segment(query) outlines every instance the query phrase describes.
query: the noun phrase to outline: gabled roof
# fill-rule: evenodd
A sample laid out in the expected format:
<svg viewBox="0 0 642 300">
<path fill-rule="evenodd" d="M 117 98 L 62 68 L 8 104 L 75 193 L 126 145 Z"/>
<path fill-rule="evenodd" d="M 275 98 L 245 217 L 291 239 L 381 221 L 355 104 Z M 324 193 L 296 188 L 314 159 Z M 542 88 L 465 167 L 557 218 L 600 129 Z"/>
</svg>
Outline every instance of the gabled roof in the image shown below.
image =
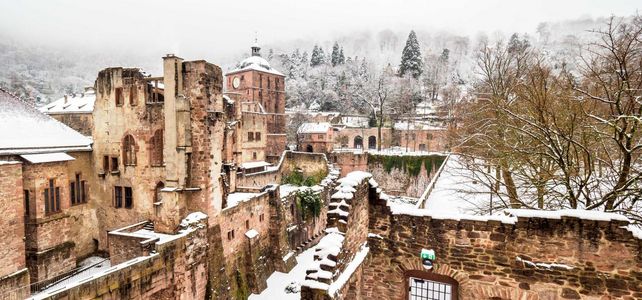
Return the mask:
<svg viewBox="0 0 642 300">
<path fill-rule="evenodd" d="M 40 111 L 47 114 L 75 113 L 92 113 L 94 108 L 94 104 L 96 99 L 95 91 L 92 89 L 85 92 L 86 93 L 82 93 L 67 95 L 40 108 Z"/>
<path fill-rule="evenodd" d="M 332 127 L 330 123 L 326 122 L 322 122 L 318 123 L 304 123 L 300 125 L 297 131 L 297 133 L 301 134 L 301 133 L 305 134 L 306 133 L 327 133 L 330 129 Z"/>
<path fill-rule="evenodd" d="M 4 155 L 38 153 L 59 152 L 64 151 L 86 151 L 91 150 L 91 139 L 83 135 L 49 116 L 42 113 L 37 109 L 6 92 L 0 89 L 0 155 Z"/>
</svg>

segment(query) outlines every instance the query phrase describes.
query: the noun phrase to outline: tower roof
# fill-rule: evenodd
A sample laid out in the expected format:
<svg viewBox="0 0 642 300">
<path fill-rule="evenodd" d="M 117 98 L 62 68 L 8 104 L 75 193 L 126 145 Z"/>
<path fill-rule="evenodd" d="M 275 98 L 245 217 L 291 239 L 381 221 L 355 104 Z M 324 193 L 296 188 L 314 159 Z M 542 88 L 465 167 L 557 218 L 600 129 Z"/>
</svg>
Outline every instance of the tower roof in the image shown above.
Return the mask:
<svg viewBox="0 0 642 300">
<path fill-rule="evenodd" d="M 252 70 L 264 72 L 282 76 L 285 76 L 275 69 L 271 67 L 268 61 L 263 58 L 259 55 L 255 56 L 254 55 L 245 59 L 238 64 L 235 69 L 229 72 L 228 74 Z"/>
</svg>

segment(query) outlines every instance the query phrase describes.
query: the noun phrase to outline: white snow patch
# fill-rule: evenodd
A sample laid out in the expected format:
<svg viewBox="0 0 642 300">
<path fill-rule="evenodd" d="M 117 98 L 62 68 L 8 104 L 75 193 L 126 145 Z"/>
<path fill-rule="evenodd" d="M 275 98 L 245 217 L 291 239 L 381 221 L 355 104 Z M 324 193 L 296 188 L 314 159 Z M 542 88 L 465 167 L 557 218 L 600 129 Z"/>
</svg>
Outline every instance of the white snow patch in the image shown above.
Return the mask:
<svg viewBox="0 0 642 300">
<path fill-rule="evenodd" d="M 180 222 L 180 226 L 185 229 L 191 226 L 192 225 L 200 223 L 203 220 L 207 219 L 208 217 L 205 213 L 201 212 L 195 212 L 191 213 L 187 216 Z"/>
<path fill-rule="evenodd" d="M 254 229 L 252 229 L 250 230 L 245 233 L 246 237 L 249 237 L 247 238 L 252 239 L 258 236 L 260 234 Z"/>
<path fill-rule="evenodd" d="M 517 256 L 515 261 L 521 262 L 531 267 L 551 270 L 552 269 L 560 269 L 571 270 L 575 268 L 573 267 L 565 264 L 551 263 L 537 263 L 527 260 L 521 258 L 521 257 Z"/>
<path fill-rule="evenodd" d="M 228 194 L 227 203 L 226 209 L 227 208 L 235 207 L 238 203 L 247 201 L 260 195 L 262 194 L 260 193 L 251 193 L 235 192 L 237 193 L 232 193 Z"/>
</svg>

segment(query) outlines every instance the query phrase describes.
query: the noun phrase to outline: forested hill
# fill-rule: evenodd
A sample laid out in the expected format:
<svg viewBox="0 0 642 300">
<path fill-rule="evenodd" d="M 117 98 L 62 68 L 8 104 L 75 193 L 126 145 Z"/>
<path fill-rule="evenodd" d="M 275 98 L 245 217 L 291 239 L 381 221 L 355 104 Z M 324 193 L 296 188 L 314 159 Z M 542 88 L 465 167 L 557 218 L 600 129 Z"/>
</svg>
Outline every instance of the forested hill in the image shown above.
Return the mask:
<svg viewBox="0 0 642 300">
<path fill-rule="evenodd" d="M 358 99 L 369 96 L 363 90 L 365 84 L 370 83 L 386 71 L 396 74 L 410 30 L 397 31 L 386 30 L 378 32 L 355 32 L 339 36 L 329 40 L 301 40 L 294 37 L 289 41 L 272 44 L 266 41 L 261 54 L 288 77 L 288 107 L 309 106 L 314 100 L 318 102 L 323 110 L 334 110 L 366 113 L 369 109 Z M 45 102 L 55 99 L 66 93 L 79 92 L 85 86 L 92 85 L 98 70 L 111 66 L 139 66 L 148 71 L 157 72 L 160 68 L 159 57 L 134 53 L 115 53 L 111 51 L 85 50 L 79 45 L 61 45 L 49 46 L 37 45 L 7 38 L 0 38 L 0 86 L 24 97 L 38 98 Z M 422 75 L 418 77 L 411 93 L 419 93 L 421 98 L 441 98 L 440 94 L 446 90 L 455 90 L 459 92 L 472 84 L 475 74 L 475 50 L 480 41 L 503 39 L 508 40 L 513 33 L 482 33 L 471 36 L 417 29 L 416 33 L 423 69 Z M 585 19 L 558 23 L 542 23 L 529 34 L 519 33 L 519 39 L 550 49 L 550 55 L 560 57 L 560 60 L 576 51 L 578 42 L 586 38 L 588 30 L 596 28 L 605 23 L 605 19 Z M 249 47 L 240 51 L 238 55 L 212 62 L 220 65 L 226 70 L 232 68 L 236 62 L 248 54 Z M 394 85 L 409 85 L 406 81 L 390 80 L 391 95 L 404 93 L 403 88 Z M 160 49 L 156 53 L 165 53 Z"/>
</svg>

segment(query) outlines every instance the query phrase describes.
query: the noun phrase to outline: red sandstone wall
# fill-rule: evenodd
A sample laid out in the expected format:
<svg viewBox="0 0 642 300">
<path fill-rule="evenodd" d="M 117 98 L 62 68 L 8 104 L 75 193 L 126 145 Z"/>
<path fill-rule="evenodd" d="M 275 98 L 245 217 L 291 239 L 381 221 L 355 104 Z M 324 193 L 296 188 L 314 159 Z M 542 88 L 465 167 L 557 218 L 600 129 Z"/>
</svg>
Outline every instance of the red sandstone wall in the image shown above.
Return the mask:
<svg viewBox="0 0 642 300">
<path fill-rule="evenodd" d="M 521 219 L 514 225 L 494 222 L 442 220 L 404 215 L 391 215 L 385 203 L 379 202 L 370 207 L 370 232 L 381 235 L 383 239 L 372 237 L 368 239 L 370 253 L 363 270 L 362 298 L 401 299 L 407 289 L 405 272 L 413 270 L 424 271 L 418 256 L 422 248 L 435 249 L 437 258 L 433 273 L 450 277 L 459 282 L 459 299 L 642 299 L 642 243 L 618 222 L 601 222 L 567 218 L 561 220 L 543 219 Z M 536 267 L 520 261 L 517 257 L 536 263 L 554 263 L 568 265 L 573 269 Z"/>
<path fill-rule="evenodd" d="M 23 239 L 25 235 L 24 221 L 24 209 L 22 177 L 22 163 L 8 163 L 0 162 L 0 210 L 3 214 L 0 220 L 0 235 L 3 239 L 3 244 L 0 248 L 0 278 L 11 274 L 25 268 L 26 264 L 25 259 L 25 243 Z"/>
</svg>

